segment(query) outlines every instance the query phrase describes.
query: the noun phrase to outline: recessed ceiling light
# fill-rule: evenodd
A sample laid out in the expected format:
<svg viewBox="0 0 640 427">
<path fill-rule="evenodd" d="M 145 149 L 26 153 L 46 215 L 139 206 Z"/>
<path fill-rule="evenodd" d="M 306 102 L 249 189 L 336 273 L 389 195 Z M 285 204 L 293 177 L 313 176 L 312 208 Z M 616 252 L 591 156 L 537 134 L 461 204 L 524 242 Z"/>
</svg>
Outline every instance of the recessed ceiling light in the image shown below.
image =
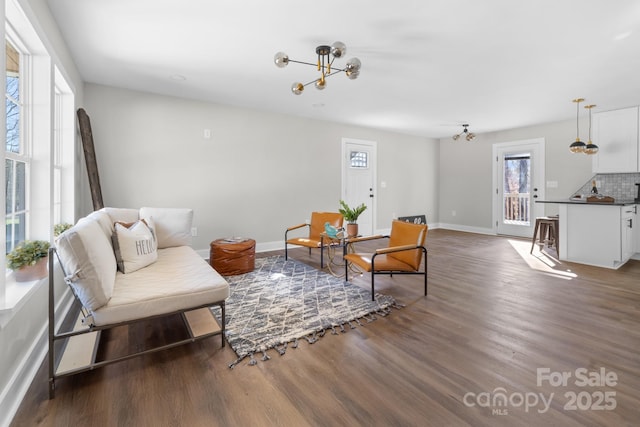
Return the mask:
<svg viewBox="0 0 640 427">
<path fill-rule="evenodd" d="M 171 79 L 175 81 L 185 81 L 186 79 L 186 77 L 182 75 L 178 74 L 173 74 L 175 75 L 171 75 L 170 78 Z"/>
</svg>

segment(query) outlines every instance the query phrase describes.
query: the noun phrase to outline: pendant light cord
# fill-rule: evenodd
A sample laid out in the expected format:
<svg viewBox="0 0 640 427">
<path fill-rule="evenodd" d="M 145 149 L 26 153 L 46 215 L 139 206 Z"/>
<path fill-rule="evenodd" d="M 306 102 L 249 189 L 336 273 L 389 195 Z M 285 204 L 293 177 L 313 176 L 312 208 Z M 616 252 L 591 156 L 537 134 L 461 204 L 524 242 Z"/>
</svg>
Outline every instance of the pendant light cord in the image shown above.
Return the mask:
<svg viewBox="0 0 640 427">
<path fill-rule="evenodd" d="M 579 117 L 579 107 L 580 101 L 577 101 L 576 103 L 577 107 L 576 122 L 576 132 L 577 140 L 579 140 L 579 121 L 578 123 Z"/>
</svg>

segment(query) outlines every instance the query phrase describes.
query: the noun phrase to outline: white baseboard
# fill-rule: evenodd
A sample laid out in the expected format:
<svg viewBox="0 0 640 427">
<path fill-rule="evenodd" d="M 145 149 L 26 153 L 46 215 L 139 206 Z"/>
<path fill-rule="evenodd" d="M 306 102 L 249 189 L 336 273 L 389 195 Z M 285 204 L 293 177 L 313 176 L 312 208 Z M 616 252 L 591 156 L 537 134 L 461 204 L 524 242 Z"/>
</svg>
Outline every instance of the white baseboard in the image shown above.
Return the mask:
<svg viewBox="0 0 640 427">
<path fill-rule="evenodd" d="M 13 374 L 7 385 L 0 396 L 0 414 L 5 414 L 0 421 L 0 427 L 8 427 L 13 419 L 21 403 L 36 375 L 42 363 L 46 359 L 48 352 L 48 315 L 47 315 L 38 335 L 29 348 L 19 366 Z M 57 329 L 61 324 L 72 305 L 74 300 L 70 290 L 67 288 L 56 309 Z M 48 382 L 44 386 L 48 388 Z"/>
<path fill-rule="evenodd" d="M 284 241 L 273 241 L 275 242 L 256 243 L 256 250 L 255 248 L 256 253 L 272 251 L 277 250 L 284 250 Z M 199 249 L 195 251 L 203 258 L 207 260 L 209 259 L 210 249 L 209 248 L 205 249 Z"/>
<path fill-rule="evenodd" d="M 491 228 L 473 227 L 456 224 L 439 223 L 437 227 L 429 227 L 432 228 L 440 228 L 450 230 L 467 232 L 480 234 L 491 235 L 496 235 L 495 231 Z"/>
<path fill-rule="evenodd" d="M 491 229 L 476 228 L 466 227 L 448 224 L 440 224 L 436 223 L 434 224 L 429 224 L 429 229 L 434 229 L 441 228 L 485 234 L 496 235 Z M 270 242 L 256 242 L 256 253 L 280 250 L 284 250 L 284 241 L 274 241 Z M 195 251 L 204 259 L 209 259 L 209 249 L 200 249 Z M 379 229 L 374 232 L 374 234 L 389 235 L 392 229 L 388 228 L 386 229 Z"/>
</svg>

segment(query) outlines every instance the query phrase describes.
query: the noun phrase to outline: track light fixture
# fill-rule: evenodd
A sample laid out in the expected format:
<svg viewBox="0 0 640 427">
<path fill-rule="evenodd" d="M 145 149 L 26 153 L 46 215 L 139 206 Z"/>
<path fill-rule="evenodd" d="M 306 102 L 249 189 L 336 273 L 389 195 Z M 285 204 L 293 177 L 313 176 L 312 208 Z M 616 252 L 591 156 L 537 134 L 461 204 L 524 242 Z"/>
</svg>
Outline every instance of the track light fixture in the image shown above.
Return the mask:
<svg viewBox="0 0 640 427">
<path fill-rule="evenodd" d="M 463 130 L 461 133 L 457 134 L 452 137 L 453 140 L 457 140 L 464 134 L 467 141 L 472 141 L 475 137 L 476 135 L 468 131 L 468 128 L 469 124 L 463 124 Z"/>
<path fill-rule="evenodd" d="M 274 62 L 277 67 L 282 68 L 286 67 L 290 62 L 315 66 L 320 73 L 320 77 L 305 84 L 298 82 L 293 83 L 291 87 L 292 94 L 301 95 L 305 87 L 311 84 L 315 85 L 316 89 L 323 90 L 326 86 L 326 78 L 340 72 L 344 72 L 347 77 L 352 80 L 356 79 L 359 75 L 361 66 L 361 61 L 357 58 L 348 59 L 345 69 L 333 67 L 333 61 L 346 55 L 346 45 L 341 42 L 337 41 L 330 46 L 323 45 L 316 47 L 316 53 L 318 57 L 317 64 L 290 59 L 286 53 L 282 52 L 275 53 Z"/>
</svg>

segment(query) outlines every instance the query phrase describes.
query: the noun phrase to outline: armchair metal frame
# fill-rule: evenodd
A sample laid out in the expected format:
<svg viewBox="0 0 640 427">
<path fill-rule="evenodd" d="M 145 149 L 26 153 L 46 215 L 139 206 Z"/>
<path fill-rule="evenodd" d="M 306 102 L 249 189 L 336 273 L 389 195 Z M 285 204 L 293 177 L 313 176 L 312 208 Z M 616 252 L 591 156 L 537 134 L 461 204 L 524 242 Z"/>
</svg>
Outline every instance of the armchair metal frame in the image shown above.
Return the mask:
<svg viewBox="0 0 640 427">
<path fill-rule="evenodd" d="M 377 249 L 373 254 L 366 254 L 358 253 L 346 254 L 344 258 L 345 264 L 345 280 L 348 281 L 348 265 L 350 261 L 357 266 L 371 273 L 371 286 L 372 300 L 375 300 L 375 276 L 379 274 L 387 274 L 391 276 L 397 274 L 424 275 L 424 295 L 427 296 L 428 290 L 428 282 L 427 278 L 428 266 L 427 256 L 428 252 L 424 245 L 413 244 L 396 246 Z M 422 253 L 423 270 L 420 269 L 421 262 L 418 262 L 417 269 L 376 269 L 376 258 L 383 255 L 416 250 L 420 250 Z M 365 241 L 392 237 L 389 235 L 377 235 L 368 237 L 354 238 L 348 240 L 350 244 Z M 425 227 L 424 232 L 426 236 L 427 229 Z M 412 267 L 408 263 L 406 267 Z M 370 261 L 367 259 L 370 255 Z"/>
<path fill-rule="evenodd" d="M 343 218 L 341 214 L 336 212 L 312 212 L 310 223 L 303 223 L 287 228 L 285 232 L 285 260 L 288 260 L 288 245 L 304 246 L 308 248 L 311 255 L 311 248 L 320 248 L 320 262 L 321 268 L 324 268 L 324 248 L 331 244 L 332 239 L 325 239 L 323 235 L 324 229 L 324 222 L 328 221 L 332 225 L 338 228 L 342 227 L 343 222 Z M 289 232 L 305 227 L 309 227 L 309 236 L 306 238 L 296 238 L 290 239 L 288 235 Z M 316 232 L 317 236 L 311 234 Z"/>
</svg>

